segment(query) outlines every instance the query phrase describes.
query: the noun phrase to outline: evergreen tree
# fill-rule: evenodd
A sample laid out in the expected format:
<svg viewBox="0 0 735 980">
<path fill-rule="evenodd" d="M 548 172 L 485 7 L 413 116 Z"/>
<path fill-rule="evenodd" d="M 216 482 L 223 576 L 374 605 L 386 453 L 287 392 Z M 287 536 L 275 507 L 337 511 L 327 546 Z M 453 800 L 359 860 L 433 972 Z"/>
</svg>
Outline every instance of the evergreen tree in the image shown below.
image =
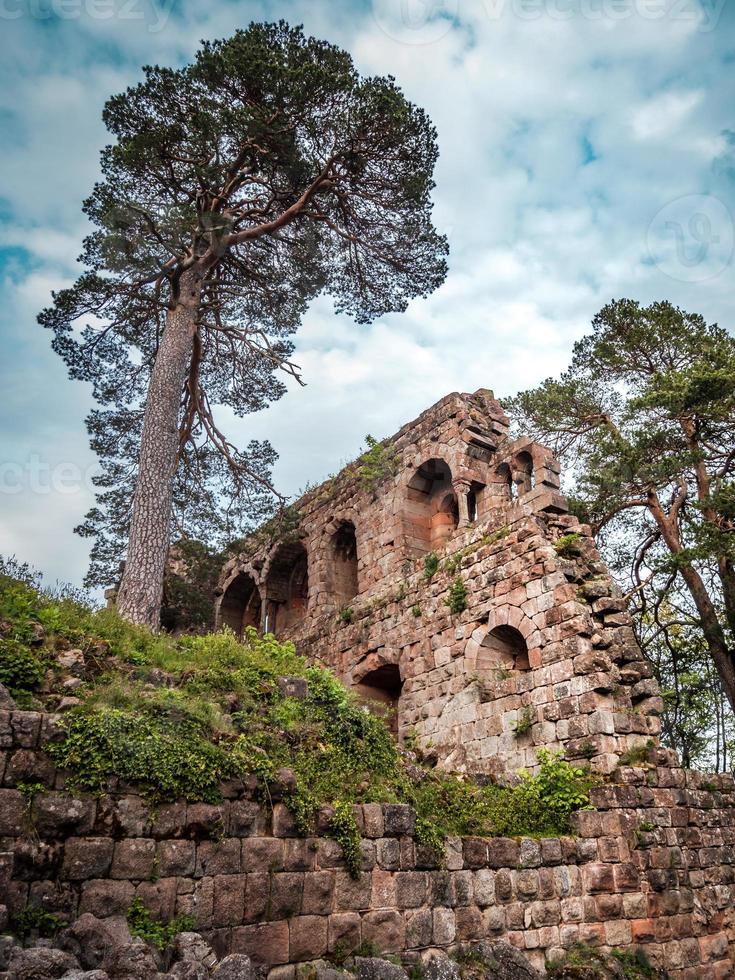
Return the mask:
<svg viewBox="0 0 735 980">
<path fill-rule="evenodd" d="M 552 447 L 574 471 L 576 508 L 609 541 L 624 542 L 633 581 L 633 595 L 653 583 L 663 598 L 680 585 L 686 590 L 697 624 L 731 706 L 735 708 L 735 412 L 735 341 L 726 331 L 665 301 L 645 307 L 624 298 L 606 305 L 593 320 L 593 332 L 575 345 L 571 366 L 558 380 L 551 379 L 506 401 L 505 407 L 518 425 Z"/>
<path fill-rule="evenodd" d="M 386 312 L 403 310 L 410 298 L 430 293 L 445 279 L 447 242 L 432 227 L 430 194 L 437 153 L 436 134 L 424 112 L 406 100 L 391 77 L 360 78 L 346 52 L 281 23 L 255 24 L 224 41 L 203 44 L 193 64 L 180 69 L 146 67 L 144 82 L 107 101 L 103 118 L 115 141 L 102 154 L 102 178 L 84 207 L 96 230 L 86 239 L 82 259 L 87 269 L 72 288 L 61 291 L 39 320 L 54 331 L 54 347 L 69 365 L 71 377 L 92 382 L 96 399 L 107 408 L 89 419 L 94 443 L 108 463 L 101 482 L 102 500 L 81 531 L 104 534 L 94 560 L 108 564 L 129 519 L 127 558 L 118 598 L 120 613 L 135 622 L 157 627 L 172 518 L 195 511 L 205 522 L 229 500 L 245 510 L 262 504 L 273 454 L 268 445 L 254 445 L 242 453 L 226 436 L 213 408 L 219 404 L 242 416 L 282 394 L 279 369 L 295 375 L 289 340 L 312 298 L 325 289 L 335 300 L 337 310 L 365 323 Z M 125 513 L 133 480 L 132 508 Z"/>
</svg>

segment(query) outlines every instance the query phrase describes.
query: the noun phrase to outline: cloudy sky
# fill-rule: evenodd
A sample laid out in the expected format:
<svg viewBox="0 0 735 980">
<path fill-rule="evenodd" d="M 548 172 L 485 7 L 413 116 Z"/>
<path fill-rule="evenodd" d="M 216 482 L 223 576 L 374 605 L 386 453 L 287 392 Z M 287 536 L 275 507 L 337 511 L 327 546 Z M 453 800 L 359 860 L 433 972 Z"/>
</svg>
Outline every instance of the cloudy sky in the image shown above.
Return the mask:
<svg viewBox="0 0 735 980">
<path fill-rule="evenodd" d="M 0 389 L 0 554 L 14 554 L 42 569 L 47 580 L 82 581 L 89 545 L 72 533 L 93 499 L 87 481 L 94 468 L 83 420 L 91 404 L 86 386 L 70 380 L 34 316 L 49 300 L 50 291 L 72 281 L 86 224 L 79 206 L 96 178 L 98 152 L 107 139 L 100 117 L 105 98 L 139 79 L 143 63 L 178 65 L 190 60 L 200 39 L 226 36 L 252 20 L 284 18 L 350 50 L 363 73 L 392 73 L 410 98 L 427 109 L 438 130 L 441 155 L 436 174 L 436 222 L 449 238 L 451 251 L 448 281 L 429 299 L 365 328 L 334 314 L 327 297 L 310 309 L 297 339 L 297 357 L 309 385 L 236 426 L 239 439 L 269 437 L 280 453 L 276 481 L 288 493 L 335 470 L 358 450 L 367 432 L 383 438 L 450 390 L 471 391 L 483 386 L 508 395 L 562 369 L 596 311 L 611 298 L 667 299 L 733 328 L 733 216 L 735 209 L 735 4 L 732 0 L 300 0 L 0 0 L 0 111 L 4 144 L 0 193 L 0 263 L 2 274 Z"/>
</svg>

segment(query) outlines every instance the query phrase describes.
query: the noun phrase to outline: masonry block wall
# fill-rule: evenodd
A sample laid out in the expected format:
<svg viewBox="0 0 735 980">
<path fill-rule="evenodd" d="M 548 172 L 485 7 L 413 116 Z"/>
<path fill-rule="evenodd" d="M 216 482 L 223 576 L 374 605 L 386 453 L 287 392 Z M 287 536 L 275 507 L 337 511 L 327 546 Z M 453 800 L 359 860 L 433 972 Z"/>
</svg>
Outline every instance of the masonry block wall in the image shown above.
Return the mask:
<svg viewBox="0 0 735 980">
<path fill-rule="evenodd" d="M 328 665 L 373 703 L 391 708 L 399 736 L 416 738 L 423 750 L 435 753 L 441 766 L 461 771 L 499 773 L 536 765 L 538 746 L 564 750 L 568 757 L 588 759 L 599 772 L 611 773 L 628 750 L 657 739 L 662 701 L 637 645 L 625 605 L 597 551 L 588 528 L 569 515 L 559 488 L 559 467 L 547 449 L 527 439 L 509 440 L 507 419 L 491 392 L 482 390 L 470 395 L 450 394 L 384 443 L 382 455 L 368 467 L 356 462 L 297 501 L 298 525 L 283 541 L 255 538 L 223 569 L 217 621 L 239 631 L 249 624 L 295 641 L 299 652 Z M 447 600 L 459 579 L 466 593 L 466 609 L 453 613 Z M 438 560 L 438 570 L 430 576 L 432 556 Z"/>
<path fill-rule="evenodd" d="M 270 969 L 270 980 L 296 980 L 294 965 L 369 941 L 382 953 L 398 953 L 410 963 L 429 952 L 488 937 L 510 941 L 539 966 L 579 940 L 607 949 L 643 948 L 653 963 L 665 967 L 673 980 L 733 977 L 735 896 L 735 786 L 730 775 L 710 777 L 680 769 L 670 751 L 651 749 L 645 767 L 618 769 L 615 779 L 591 792 L 596 809 L 576 814 L 576 836 L 544 839 L 449 839 L 442 857 L 415 841 L 415 813 L 405 805 L 363 805 L 355 808 L 362 835 L 362 872 L 356 880 L 347 872 L 338 843 L 325 836 L 299 838 L 283 802 L 266 812 L 247 787 L 224 786 L 222 803 L 151 805 L 115 782 L 101 797 L 72 794 L 44 751 L 45 742 L 58 736 L 58 717 L 29 711 L 0 712 L 0 928 L 29 905 L 72 919 L 87 911 L 99 917 L 124 916 L 136 895 L 162 921 L 186 913 L 221 955 L 242 951 Z M 30 801 L 17 787 L 22 782 L 42 783 L 46 788 Z"/>
</svg>

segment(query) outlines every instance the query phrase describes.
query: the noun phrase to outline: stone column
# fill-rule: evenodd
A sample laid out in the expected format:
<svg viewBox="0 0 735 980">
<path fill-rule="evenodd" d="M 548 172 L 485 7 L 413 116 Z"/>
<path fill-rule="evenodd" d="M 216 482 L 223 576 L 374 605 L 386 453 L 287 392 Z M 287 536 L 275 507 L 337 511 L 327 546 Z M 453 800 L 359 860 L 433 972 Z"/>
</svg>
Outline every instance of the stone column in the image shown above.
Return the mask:
<svg viewBox="0 0 735 980">
<path fill-rule="evenodd" d="M 459 514 L 459 522 L 458 527 L 463 528 L 470 525 L 468 498 L 471 489 L 471 485 L 468 481 L 462 480 L 455 480 L 452 485 L 457 497 Z"/>
</svg>

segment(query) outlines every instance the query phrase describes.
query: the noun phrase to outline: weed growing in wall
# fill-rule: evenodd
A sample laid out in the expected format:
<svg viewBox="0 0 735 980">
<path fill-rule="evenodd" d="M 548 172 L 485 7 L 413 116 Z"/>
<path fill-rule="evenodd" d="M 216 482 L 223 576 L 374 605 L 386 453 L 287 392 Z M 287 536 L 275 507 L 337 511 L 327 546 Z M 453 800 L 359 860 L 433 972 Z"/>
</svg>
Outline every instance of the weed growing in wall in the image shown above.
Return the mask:
<svg viewBox="0 0 735 980">
<path fill-rule="evenodd" d="M 395 476 L 398 471 L 400 460 L 400 455 L 397 449 L 393 444 L 380 442 L 368 434 L 365 439 L 367 448 L 359 458 L 357 466 L 357 476 L 363 488 L 369 491 L 374 492 L 386 480 Z"/>
<path fill-rule="evenodd" d="M 464 611 L 467 607 L 467 590 L 464 582 L 462 578 L 458 576 L 453 582 L 448 592 L 446 603 L 452 615 L 457 615 Z"/>
<path fill-rule="evenodd" d="M 558 554 L 562 557 L 570 560 L 581 556 L 582 552 L 580 547 L 581 537 L 578 532 L 571 532 L 562 536 L 555 542 L 554 547 Z"/>
<path fill-rule="evenodd" d="M 425 580 L 430 581 L 439 569 L 439 559 L 435 552 L 430 552 L 424 557 L 423 568 L 423 576 Z"/>
</svg>

